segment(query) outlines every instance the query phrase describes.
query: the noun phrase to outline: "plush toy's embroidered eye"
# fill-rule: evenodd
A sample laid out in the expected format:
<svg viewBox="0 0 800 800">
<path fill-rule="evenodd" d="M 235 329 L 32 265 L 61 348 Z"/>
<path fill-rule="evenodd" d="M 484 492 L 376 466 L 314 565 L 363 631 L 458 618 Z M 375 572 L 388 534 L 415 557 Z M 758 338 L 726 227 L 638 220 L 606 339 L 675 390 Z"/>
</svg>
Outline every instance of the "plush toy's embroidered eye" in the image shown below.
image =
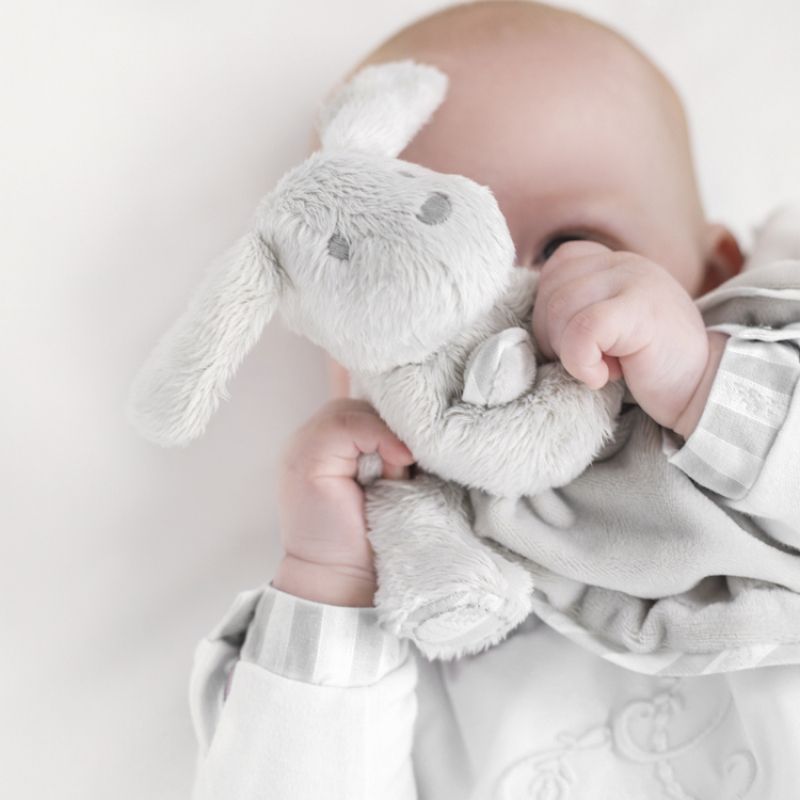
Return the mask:
<svg viewBox="0 0 800 800">
<path fill-rule="evenodd" d="M 422 222 L 430 225 L 442 223 L 449 217 L 452 209 L 451 203 L 447 195 L 440 192 L 434 192 L 428 198 L 421 207 L 420 212 L 415 216 Z"/>
<path fill-rule="evenodd" d="M 399 174 L 406 177 L 410 178 L 414 178 L 416 177 L 413 173 L 403 170 L 399 170 L 398 173 Z"/>
<path fill-rule="evenodd" d="M 328 251 L 331 256 L 340 260 L 345 261 L 349 259 L 349 244 L 343 236 L 335 232 L 328 241 Z"/>
</svg>

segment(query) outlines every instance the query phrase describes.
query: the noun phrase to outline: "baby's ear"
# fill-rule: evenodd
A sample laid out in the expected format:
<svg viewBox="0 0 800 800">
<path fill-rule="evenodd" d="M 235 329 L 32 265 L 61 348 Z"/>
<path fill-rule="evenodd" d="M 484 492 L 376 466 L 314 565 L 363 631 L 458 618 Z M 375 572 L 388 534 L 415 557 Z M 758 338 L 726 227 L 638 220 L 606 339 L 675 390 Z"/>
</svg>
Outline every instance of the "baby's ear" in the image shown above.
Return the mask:
<svg viewBox="0 0 800 800">
<path fill-rule="evenodd" d="M 408 60 L 366 66 L 320 107 L 317 124 L 320 140 L 324 150 L 339 149 L 354 150 L 397 157 L 429 119 L 442 102 L 447 91 L 448 77 L 435 67 Z"/>
<path fill-rule="evenodd" d="M 744 258 L 735 236 L 723 225 L 715 223 L 708 223 L 705 229 L 703 277 L 697 296 L 702 296 L 736 275 L 741 271 L 744 262 Z"/>
<path fill-rule="evenodd" d="M 202 434 L 221 399 L 227 399 L 227 384 L 246 354 L 258 339 L 264 326 L 276 309 L 280 298 L 281 270 L 271 249 L 255 232 L 240 238 L 209 272 L 184 313 L 160 340 L 135 379 L 128 402 L 127 415 L 130 422 L 144 438 L 165 446 L 183 445 Z"/>
</svg>

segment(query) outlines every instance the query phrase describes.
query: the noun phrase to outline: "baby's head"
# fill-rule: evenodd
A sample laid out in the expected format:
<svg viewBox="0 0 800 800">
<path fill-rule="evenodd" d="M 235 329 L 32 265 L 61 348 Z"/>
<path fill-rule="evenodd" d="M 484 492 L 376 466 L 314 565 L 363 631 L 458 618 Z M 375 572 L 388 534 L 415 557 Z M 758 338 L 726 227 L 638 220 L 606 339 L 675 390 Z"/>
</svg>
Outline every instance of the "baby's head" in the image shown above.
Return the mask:
<svg viewBox="0 0 800 800">
<path fill-rule="evenodd" d="M 492 189 L 511 231 L 519 266 L 539 266 L 567 239 L 590 239 L 616 250 L 632 251 L 665 267 L 694 298 L 705 293 L 740 270 L 742 258 L 734 237 L 723 226 L 707 223 L 700 199 L 682 103 L 666 78 L 638 49 L 617 33 L 575 13 L 524 0 L 501 0 L 452 6 L 412 24 L 388 39 L 356 66 L 347 78 L 366 65 L 409 58 L 437 66 L 450 77 L 446 100 L 399 158 L 442 172 L 462 174 Z"/>
</svg>

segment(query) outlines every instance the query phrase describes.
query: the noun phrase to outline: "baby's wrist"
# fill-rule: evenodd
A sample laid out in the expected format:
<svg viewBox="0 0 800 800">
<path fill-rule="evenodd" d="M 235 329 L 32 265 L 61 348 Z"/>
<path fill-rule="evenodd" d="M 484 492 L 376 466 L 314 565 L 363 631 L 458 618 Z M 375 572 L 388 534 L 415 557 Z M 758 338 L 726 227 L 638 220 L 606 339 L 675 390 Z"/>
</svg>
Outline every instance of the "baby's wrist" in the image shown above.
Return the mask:
<svg viewBox="0 0 800 800">
<path fill-rule="evenodd" d="M 715 377 L 724 352 L 728 336 L 718 331 L 708 331 L 708 358 L 705 369 L 697 386 L 688 404 L 671 429 L 685 440 L 689 438 L 697 426 L 706 406 Z"/>
<path fill-rule="evenodd" d="M 377 580 L 373 569 L 355 565 L 333 565 L 310 562 L 287 554 L 279 564 L 271 583 L 274 588 L 307 600 L 332 605 L 354 607 L 372 607 L 374 603 L 374 595 L 377 589 Z"/>
</svg>

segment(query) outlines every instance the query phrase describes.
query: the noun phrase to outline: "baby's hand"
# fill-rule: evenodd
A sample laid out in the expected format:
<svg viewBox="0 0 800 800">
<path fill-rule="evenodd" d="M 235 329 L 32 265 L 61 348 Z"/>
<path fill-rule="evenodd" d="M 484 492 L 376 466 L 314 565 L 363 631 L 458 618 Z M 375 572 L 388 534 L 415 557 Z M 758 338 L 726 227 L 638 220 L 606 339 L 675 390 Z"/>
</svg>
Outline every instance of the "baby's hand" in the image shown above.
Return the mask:
<svg viewBox="0 0 800 800">
<path fill-rule="evenodd" d="M 597 243 L 578 241 L 562 245 L 542 268 L 533 311 L 533 333 L 545 358 L 558 357 L 566 370 L 593 389 L 599 389 L 608 382 L 623 377 L 630 392 L 644 411 L 660 425 L 673 429 L 695 394 L 709 360 L 709 340 L 701 315 L 689 294 L 666 269 L 638 255 L 628 252 L 615 252 Z"/>
<path fill-rule="evenodd" d="M 272 582 L 274 588 L 312 600 L 336 605 L 371 606 L 376 586 L 373 555 L 366 533 L 363 490 L 355 481 L 359 454 L 378 451 L 384 464 L 382 478 L 403 478 L 414 458 L 408 449 L 388 428 L 368 403 L 350 399 L 340 399 L 328 403 L 292 436 L 284 451 L 279 482 L 279 512 L 281 537 L 285 555 Z"/>
</svg>

